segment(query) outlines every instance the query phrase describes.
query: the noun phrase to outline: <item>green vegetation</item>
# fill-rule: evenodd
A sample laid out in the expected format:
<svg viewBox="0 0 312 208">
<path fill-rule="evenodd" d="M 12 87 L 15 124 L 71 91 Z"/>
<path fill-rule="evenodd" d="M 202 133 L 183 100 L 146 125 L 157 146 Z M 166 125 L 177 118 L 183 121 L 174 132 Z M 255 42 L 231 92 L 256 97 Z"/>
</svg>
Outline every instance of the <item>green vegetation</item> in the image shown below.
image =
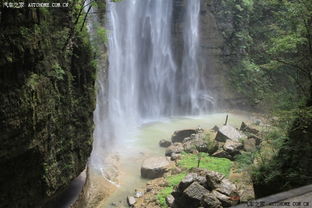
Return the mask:
<svg viewBox="0 0 312 208">
<path fill-rule="evenodd" d="M 260 152 L 251 154 L 244 154 L 237 157 L 241 169 L 247 168 L 255 158 L 256 164 L 254 168 L 248 168 L 253 174 L 256 196 L 259 197 L 278 192 L 306 184 L 312 183 L 312 171 L 307 162 L 311 162 L 311 142 L 312 122 L 311 108 L 312 100 L 312 1 L 308 0 L 297 1 L 287 0 L 272 0 L 268 1 L 246 0 L 229 1 L 225 0 L 211 0 L 212 9 L 217 19 L 217 24 L 225 40 L 224 53 L 224 61 L 230 66 L 229 77 L 229 85 L 247 99 L 250 106 L 260 109 L 273 116 L 278 117 L 271 123 L 272 128 L 263 134 L 264 141 Z"/>
<path fill-rule="evenodd" d="M 168 208 L 168 206 L 166 202 L 166 197 L 172 193 L 174 187 L 168 186 L 170 187 L 166 187 L 161 190 L 160 191 L 157 195 L 157 197 L 156 197 L 159 204 L 161 208 Z"/>
<path fill-rule="evenodd" d="M 213 0 L 214 12 L 218 20 L 218 25 L 224 37 L 226 44 L 224 51 L 226 53 L 225 60 L 231 67 L 229 84 L 248 99 L 251 105 L 264 107 L 268 110 L 280 110 L 281 108 L 289 110 L 295 107 L 302 105 L 309 95 L 311 83 L 311 74 L 312 52 L 311 45 L 312 39 L 311 30 L 312 32 L 311 19 L 312 3 L 308 0 L 298 1 L 282 0 L 284 1 L 274 0 L 270 1 L 244 0 L 229 1 L 223 0 Z M 231 22 L 233 27 L 229 27 L 229 21 Z"/>
<path fill-rule="evenodd" d="M 256 154 L 251 152 L 245 152 L 236 156 L 235 157 L 235 161 L 237 165 L 238 169 L 238 170 L 243 171 L 249 170 L 249 168 L 253 168 L 252 167 Z"/>
<path fill-rule="evenodd" d="M 177 165 L 184 170 L 183 172 L 178 174 L 169 176 L 165 178 L 166 182 L 167 182 L 167 186 L 161 190 L 160 191 L 157 195 L 157 200 L 161 207 L 163 208 L 167 208 L 166 197 L 170 194 L 171 194 L 175 186 L 179 184 L 182 179 L 187 175 L 189 169 L 196 168 L 198 164 L 198 157 L 200 157 L 200 166 L 198 167 L 218 172 L 223 174 L 226 176 L 228 176 L 230 172 L 232 166 L 232 162 L 230 160 L 223 158 L 219 158 L 208 156 L 207 153 L 199 153 L 200 156 L 196 155 L 197 154 L 186 153 L 182 153 L 181 161 L 180 159 L 177 164 Z"/>
<path fill-rule="evenodd" d="M 232 166 L 232 162 L 228 159 L 224 158 L 218 158 L 209 156 L 205 153 L 198 153 L 201 154 L 200 165 L 199 167 L 202 168 L 218 172 L 223 174 L 226 176 L 228 176 L 230 172 Z M 178 165 L 180 167 L 189 169 L 197 167 L 198 163 L 198 156 L 194 154 L 183 153 L 182 156 L 181 160 L 179 160 Z"/>
<path fill-rule="evenodd" d="M 173 175 L 166 177 L 166 182 L 169 184 L 157 194 L 157 198 L 158 202 L 162 208 L 167 208 L 168 206 L 166 202 L 166 197 L 172 193 L 175 186 L 179 184 L 180 182 L 187 174 L 186 172 L 182 172 L 182 173 L 174 175 Z"/>
<path fill-rule="evenodd" d="M 312 124 L 311 107 L 307 107 L 302 109 L 295 114 L 297 118 L 292 123 L 288 131 L 282 128 L 276 128 L 270 131 L 266 136 L 266 143 L 259 153 L 258 164 L 252 171 L 252 177 L 254 184 L 256 196 L 260 197 L 294 188 L 300 186 L 306 185 L 312 183 L 312 171 L 309 165 L 312 161 Z"/>
</svg>

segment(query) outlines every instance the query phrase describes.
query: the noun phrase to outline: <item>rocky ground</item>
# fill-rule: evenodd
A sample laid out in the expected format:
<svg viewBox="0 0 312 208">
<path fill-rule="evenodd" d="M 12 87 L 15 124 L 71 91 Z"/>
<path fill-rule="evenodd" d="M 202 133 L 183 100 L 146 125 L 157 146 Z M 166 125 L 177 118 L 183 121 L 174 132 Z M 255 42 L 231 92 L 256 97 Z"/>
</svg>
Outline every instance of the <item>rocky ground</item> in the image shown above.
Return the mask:
<svg viewBox="0 0 312 208">
<path fill-rule="evenodd" d="M 133 195 L 126 197 L 129 207 L 141 208 L 172 207 L 180 208 L 187 207 L 228 207 L 254 198 L 253 186 L 248 172 L 239 170 L 238 165 L 235 161 L 237 155 L 243 154 L 247 152 L 253 152 L 257 150 L 262 140 L 259 131 L 260 122 L 255 122 L 253 125 L 242 122 L 240 129 L 236 129 L 230 125 L 226 125 L 208 130 L 200 129 L 186 129 L 177 131 L 172 135 L 171 140 L 161 140 L 158 144 L 166 149 L 164 157 L 158 157 L 146 158 L 143 163 L 141 169 L 141 177 L 151 179 L 144 188 L 135 190 Z M 228 176 L 200 166 L 201 158 L 206 156 L 214 158 L 225 158 L 231 160 L 233 164 Z M 181 158 L 186 156 L 185 154 L 197 156 L 197 160 L 199 168 L 185 168 L 180 165 Z M 183 176 L 178 181 L 170 182 L 169 178 L 175 179 L 176 176 Z M 163 200 L 160 193 L 164 193 L 166 197 Z M 112 204 L 117 207 L 123 207 L 117 203 Z M 173 187 L 171 191 L 170 187 Z"/>
</svg>

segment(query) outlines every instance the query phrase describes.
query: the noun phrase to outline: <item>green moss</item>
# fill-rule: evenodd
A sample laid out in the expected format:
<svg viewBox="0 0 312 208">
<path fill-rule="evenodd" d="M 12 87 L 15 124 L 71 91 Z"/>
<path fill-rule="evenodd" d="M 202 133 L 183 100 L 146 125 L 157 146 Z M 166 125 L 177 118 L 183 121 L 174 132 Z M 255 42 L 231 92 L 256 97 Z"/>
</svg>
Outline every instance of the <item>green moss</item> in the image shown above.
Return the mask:
<svg viewBox="0 0 312 208">
<path fill-rule="evenodd" d="M 157 200 L 159 204 L 162 208 L 168 208 L 168 206 L 166 202 L 166 197 L 172 193 L 173 189 L 173 187 L 171 186 L 167 187 L 166 187 L 160 191 L 157 195 Z"/>
<path fill-rule="evenodd" d="M 167 181 L 169 186 L 175 186 L 187 175 L 186 172 L 184 172 L 174 175 L 172 175 L 167 177 L 166 180 Z"/>
<path fill-rule="evenodd" d="M 200 168 L 204 168 L 209 170 L 218 172 L 223 174 L 226 176 L 228 176 L 230 172 L 233 163 L 229 159 L 223 158 L 218 158 L 209 156 L 205 153 L 201 153 L 200 165 L 199 166 Z M 189 169 L 197 167 L 198 163 L 198 156 L 194 154 L 190 154 L 184 153 L 183 152 L 181 160 L 178 162 L 178 166 Z"/>
</svg>

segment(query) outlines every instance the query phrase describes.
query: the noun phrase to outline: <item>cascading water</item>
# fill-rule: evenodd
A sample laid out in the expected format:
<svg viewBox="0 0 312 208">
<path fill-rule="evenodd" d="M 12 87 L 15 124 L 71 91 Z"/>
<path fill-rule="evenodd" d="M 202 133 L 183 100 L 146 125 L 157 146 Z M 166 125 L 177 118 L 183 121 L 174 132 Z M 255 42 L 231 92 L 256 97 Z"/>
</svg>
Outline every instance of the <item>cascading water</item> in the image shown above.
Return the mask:
<svg viewBox="0 0 312 208">
<path fill-rule="evenodd" d="M 183 57 L 182 61 L 181 70 L 181 79 L 176 81 L 178 81 L 179 89 L 180 89 L 177 98 L 179 101 L 180 108 L 190 114 L 200 113 L 203 107 L 200 104 L 200 95 L 199 86 L 200 78 L 198 62 L 199 33 L 198 28 L 199 17 L 200 5 L 200 0 L 196 0 L 194 1 L 187 1 L 186 4 L 187 4 L 184 19 L 183 37 L 184 45 Z"/>
<path fill-rule="evenodd" d="M 96 140 L 92 158 L 94 162 L 98 156 L 98 149 L 105 145 L 105 141 L 117 140 L 130 137 L 128 133 L 147 120 L 155 120 L 165 117 L 197 114 L 207 111 L 213 102 L 213 98 L 207 94 L 204 88 L 204 82 L 201 78 L 198 61 L 199 51 L 199 22 L 200 0 L 185 0 L 183 23 L 183 58 L 177 58 L 178 54 L 174 54 L 173 49 L 172 24 L 174 4 L 175 0 L 126 0 L 116 3 L 107 0 L 107 18 L 109 59 L 108 85 L 105 89 L 104 83 L 99 83 L 100 87 L 97 98 L 97 107 L 95 113 L 95 120 L 96 126 L 94 135 Z M 99 73 L 98 81 L 103 79 L 104 73 Z M 177 62 L 182 59 L 182 63 Z"/>
</svg>

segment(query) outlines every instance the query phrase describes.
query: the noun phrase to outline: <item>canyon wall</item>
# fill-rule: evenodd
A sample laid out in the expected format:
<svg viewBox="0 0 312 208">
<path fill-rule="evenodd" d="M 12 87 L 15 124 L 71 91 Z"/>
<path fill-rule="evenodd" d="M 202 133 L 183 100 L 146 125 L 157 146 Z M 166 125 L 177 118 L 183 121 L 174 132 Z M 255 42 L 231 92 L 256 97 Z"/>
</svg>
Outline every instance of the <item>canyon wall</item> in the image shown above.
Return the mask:
<svg viewBox="0 0 312 208">
<path fill-rule="evenodd" d="M 13 9 L 1 8 L 0 15 L 0 92 L 0 143 L 0 207 L 35 207 L 40 206 L 57 192 L 65 187 L 84 170 L 92 148 L 93 112 L 95 105 L 95 69 L 94 56 L 89 41 L 88 34 L 81 20 L 76 22 L 77 18 L 79 5 L 71 5 L 67 8 L 31 8 Z M 84 18 L 82 13 L 80 18 Z"/>
</svg>

